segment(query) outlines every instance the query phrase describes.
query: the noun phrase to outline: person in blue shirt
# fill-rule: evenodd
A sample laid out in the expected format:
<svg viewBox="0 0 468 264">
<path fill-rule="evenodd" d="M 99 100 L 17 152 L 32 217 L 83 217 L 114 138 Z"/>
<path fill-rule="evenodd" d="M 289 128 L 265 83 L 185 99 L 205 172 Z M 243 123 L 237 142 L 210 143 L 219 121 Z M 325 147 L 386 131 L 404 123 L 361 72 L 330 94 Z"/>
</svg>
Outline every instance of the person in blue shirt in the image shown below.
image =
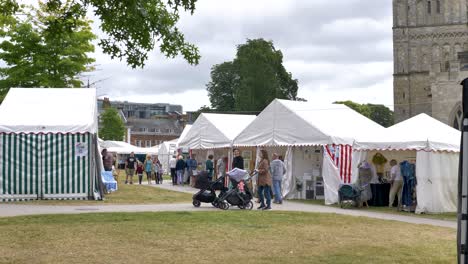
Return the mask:
<svg viewBox="0 0 468 264">
<path fill-rule="evenodd" d="M 195 156 L 193 153 L 192 156 L 189 156 L 186 161 L 186 165 L 187 173 L 188 176 L 185 183 L 188 184 L 190 184 L 190 186 L 194 187 L 195 179 L 194 174 L 193 176 L 193 171 L 197 169 L 197 161 L 195 160 Z"/>
</svg>

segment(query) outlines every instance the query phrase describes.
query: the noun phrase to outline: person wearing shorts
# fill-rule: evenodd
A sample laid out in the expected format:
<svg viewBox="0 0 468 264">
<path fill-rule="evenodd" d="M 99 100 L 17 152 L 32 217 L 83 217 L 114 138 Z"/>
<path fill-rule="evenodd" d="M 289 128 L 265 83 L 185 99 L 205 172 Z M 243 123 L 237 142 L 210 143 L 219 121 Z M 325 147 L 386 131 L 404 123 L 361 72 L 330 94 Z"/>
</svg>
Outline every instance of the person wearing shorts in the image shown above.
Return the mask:
<svg viewBox="0 0 468 264">
<path fill-rule="evenodd" d="M 135 157 L 134 152 L 131 152 L 130 157 L 127 158 L 126 165 L 126 179 L 125 184 L 127 184 L 128 183 L 133 184 L 133 177 L 135 173 L 137 159 Z"/>
</svg>

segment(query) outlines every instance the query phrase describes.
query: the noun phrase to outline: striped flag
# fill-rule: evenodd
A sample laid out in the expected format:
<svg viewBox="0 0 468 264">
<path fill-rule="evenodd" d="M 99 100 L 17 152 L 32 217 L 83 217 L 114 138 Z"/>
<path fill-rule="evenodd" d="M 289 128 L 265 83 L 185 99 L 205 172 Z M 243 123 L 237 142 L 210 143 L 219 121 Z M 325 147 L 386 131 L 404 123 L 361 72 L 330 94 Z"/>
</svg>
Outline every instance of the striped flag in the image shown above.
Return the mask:
<svg viewBox="0 0 468 264">
<path fill-rule="evenodd" d="M 347 184 L 351 183 L 351 175 L 352 167 L 351 169 L 352 159 L 352 146 L 348 145 L 338 145 L 333 144 L 333 145 L 325 145 L 326 152 L 331 158 L 339 171 L 341 180 L 343 183 Z"/>
</svg>

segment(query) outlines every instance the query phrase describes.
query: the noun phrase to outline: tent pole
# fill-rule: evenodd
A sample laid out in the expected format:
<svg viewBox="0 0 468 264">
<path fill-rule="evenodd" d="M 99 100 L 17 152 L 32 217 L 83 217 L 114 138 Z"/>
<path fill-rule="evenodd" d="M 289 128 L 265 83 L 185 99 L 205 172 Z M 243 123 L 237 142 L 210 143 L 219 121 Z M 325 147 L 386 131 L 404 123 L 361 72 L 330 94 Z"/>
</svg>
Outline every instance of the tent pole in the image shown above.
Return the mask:
<svg viewBox="0 0 468 264">
<path fill-rule="evenodd" d="M 463 107 L 463 114 L 462 133 L 460 149 L 459 169 L 458 190 L 458 203 L 457 214 L 458 215 L 457 242 L 458 264 L 468 264 L 468 190 L 468 77 L 461 82 L 463 89 L 462 101 Z"/>
</svg>

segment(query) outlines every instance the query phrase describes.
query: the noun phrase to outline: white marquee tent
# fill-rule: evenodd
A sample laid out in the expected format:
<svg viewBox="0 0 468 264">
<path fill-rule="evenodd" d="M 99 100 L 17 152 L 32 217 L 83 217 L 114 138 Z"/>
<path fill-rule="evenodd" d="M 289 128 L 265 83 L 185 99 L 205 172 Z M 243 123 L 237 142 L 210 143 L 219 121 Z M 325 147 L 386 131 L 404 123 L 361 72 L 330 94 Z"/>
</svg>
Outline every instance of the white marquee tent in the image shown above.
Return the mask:
<svg viewBox="0 0 468 264">
<path fill-rule="evenodd" d="M 364 152 L 373 153 L 377 151 L 401 161 L 409 156 L 415 156 L 416 160 L 416 171 L 417 185 L 416 189 L 417 203 L 416 212 L 430 212 L 435 213 L 456 211 L 457 207 L 458 161 L 461 135 L 460 131 L 448 126 L 425 114 L 420 114 L 386 129 L 384 133 L 375 135 L 366 141 L 356 141 L 354 146 L 356 150 Z M 363 154 L 362 159 L 366 158 Z"/>
<path fill-rule="evenodd" d="M 198 163 L 203 165 L 207 157 L 211 154 L 215 155 L 215 160 L 221 157 L 227 156 L 230 157 L 231 153 L 232 141 L 243 129 L 255 119 L 254 115 L 215 114 L 208 113 L 202 113 L 193 124 L 191 128 L 183 138 L 181 137 L 178 143 L 178 148 L 187 149 L 194 155 Z"/>
<path fill-rule="evenodd" d="M 95 89 L 65 88 L 56 89 L 52 88 L 11 88 L 0 107 L 0 200 L 35 199 L 84 199 L 100 197 L 97 185 L 100 179 L 98 172 L 100 157 L 97 150 L 97 112 L 96 93 Z"/>
<path fill-rule="evenodd" d="M 336 158 L 339 153 L 343 154 L 342 158 L 351 161 L 351 146 L 356 138 L 365 138 L 374 133 L 380 133 L 384 128 L 344 105 L 331 104 L 318 106 L 308 102 L 301 102 L 276 99 L 265 108 L 252 123 L 245 128 L 233 141 L 234 147 L 246 147 L 251 146 L 264 147 L 273 151 L 284 153 L 285 163 L 288 169 L 287 174 L 283 181 L 283 196 L 290 198 L 302 198 L 307 197 L 307 181 L 311 181 L 313 177 L 322 175 L 325 187 L 325 199 L 328 204 L 338 202 L 338 189 L 340 184 L 344 182 L 353 182 L 352 173 L 348 172 L 345 176 L 336 163 L 325 149 L 326 145 L 337 151 Z M 302 182 L 304 186 L 300 188 L 296 187 Z M 351 171 L 350 163 L 346 171 Z"/>
<path fill-rule="evenodd" d="M 203 149 L 226 148 L 231 147 L 233 139 L 248 125 L 255 119 L 255 115 L 243 115 L 221 114 L 202 113 L 197 119 L 184 137 L 182 137 L 178 143 L 180 147 L 187 147 L 190 149 Z"/>
</svg>

